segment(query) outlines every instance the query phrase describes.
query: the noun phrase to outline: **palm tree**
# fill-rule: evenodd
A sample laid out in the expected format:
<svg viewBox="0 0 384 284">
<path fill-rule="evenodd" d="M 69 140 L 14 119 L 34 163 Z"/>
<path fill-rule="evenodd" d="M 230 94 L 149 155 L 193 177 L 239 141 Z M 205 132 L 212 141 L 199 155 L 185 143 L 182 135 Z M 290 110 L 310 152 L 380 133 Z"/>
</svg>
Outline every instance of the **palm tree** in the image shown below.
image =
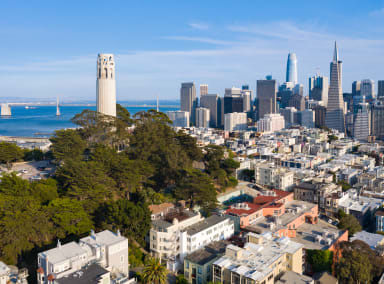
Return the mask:
<svg viewBox="0 0 384 284">
<path fill-rule="evenodd" d="M 162 266 L 158 258 L 150 258 L 145 266 L 142 276 L 142 279 L 143 283 L 150 284 L 165 284 L 167 280 L 167 275 L 168 271 L 167 271 L 166 267 Z"/>
</svg>

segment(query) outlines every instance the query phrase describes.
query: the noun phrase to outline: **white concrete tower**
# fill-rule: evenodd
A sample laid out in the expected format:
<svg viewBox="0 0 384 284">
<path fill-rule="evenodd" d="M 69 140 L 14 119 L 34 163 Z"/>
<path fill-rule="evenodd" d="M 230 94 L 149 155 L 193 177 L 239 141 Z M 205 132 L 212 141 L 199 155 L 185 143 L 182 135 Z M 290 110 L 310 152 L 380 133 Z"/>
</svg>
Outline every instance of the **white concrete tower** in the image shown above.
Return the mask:
<svg viewBox="0 0 384 284">
<path fill-rule="evenodd" d="M 97 84 L 96 88 L 97 94 L 97 111 L 100 113 L 111 116 L 116 116 L 116 88 L 115 73 L 115 69 L 114 54 L 99 54 L 97 61 Z"/>
</svg>

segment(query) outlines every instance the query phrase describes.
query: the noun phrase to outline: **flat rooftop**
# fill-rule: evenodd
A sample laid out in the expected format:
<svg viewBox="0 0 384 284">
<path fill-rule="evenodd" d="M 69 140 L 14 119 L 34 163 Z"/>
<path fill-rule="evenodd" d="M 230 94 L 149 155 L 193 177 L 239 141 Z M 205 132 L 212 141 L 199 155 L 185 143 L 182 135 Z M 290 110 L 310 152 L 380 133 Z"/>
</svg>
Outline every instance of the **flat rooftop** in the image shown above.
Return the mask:
<svg viewBox="0 0 384 284">
<path fill-rule="evenodd" d="M 197 223 L 187 227 L 186 230 L 189 236 L 194 235 L 211 227 L 215 225 L 231 219 L 229 217 L 216 215 L 213 215 Z"/>
<path fill-rule="evenodd" d="M 39 254 L 44 255 L 48 258 L 49 262 L 53 263 L 54 264 L 58 264 L 75 257 L 79 257 L 80 255 L 87 254 L 87 252 L 86 248 L 82 246 L 75 242 L 71 242 L 66 244 L 65 244 L 55 248 L 39 253 Z"/>
<path fill-rule="evenodd" d="M 331 245 L 336 242 L 345 231 L 340 230 L 336 227 L 320 219 L 317 224 L 311 224 L 305 223 L 299 227 L 296 231 L 296 237 L 291 239 L 296 242 L 303 244 L 305 249 L 312 249 L 323 250 L 328 249 Z"/>
<path fill-rule="evenodd" d="M 208 245 L 203 248 L 196 251 L 186 256 L 185 260 L 187 260 L 193 263 L 195 263 L 199 265 L 203 265 L 219 257 L 225 253 L 226 247 L 231 242 L 227 241 L 223 240 L 224 241 L 220 241 L 214 242 Z"/>
<path fill-rule="evenodd" d="M 105 274 L 110 272 L 99 265 L 97 264 L 93 264 L 91 265 L 73 273 L 66 277 L 60 278 L 55 280 L 54 282 L 60 284 L 95 284 L 100 283 L 100 277 Z"/>
<path fill-rule="evenodd" d="M 181 222 L 197 215 L 195 212 L 187 210 L 176 210 L 178 211 L 171 212 L 166 215 L 163 219 L 153 220 L 151 225 L 165 229 L 172 226 L 173 224 L 173 220 L 176 219 L 180 222 Z"/>
</svg>

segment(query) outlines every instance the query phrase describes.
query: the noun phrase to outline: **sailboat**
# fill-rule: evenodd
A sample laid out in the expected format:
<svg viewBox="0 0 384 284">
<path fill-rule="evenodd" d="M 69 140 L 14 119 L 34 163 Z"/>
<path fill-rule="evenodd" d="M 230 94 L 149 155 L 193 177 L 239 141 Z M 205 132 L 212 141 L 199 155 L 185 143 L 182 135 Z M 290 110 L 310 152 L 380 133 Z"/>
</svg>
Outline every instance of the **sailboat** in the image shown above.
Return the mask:
<svg viewBox="0 0 384 284">
<path fill-rule="evenodd" d="M 61 115 L 59 105 L 59 99 L 57 96 L 56 107 L 56 116 L 60 116 Z"/>
</svg>

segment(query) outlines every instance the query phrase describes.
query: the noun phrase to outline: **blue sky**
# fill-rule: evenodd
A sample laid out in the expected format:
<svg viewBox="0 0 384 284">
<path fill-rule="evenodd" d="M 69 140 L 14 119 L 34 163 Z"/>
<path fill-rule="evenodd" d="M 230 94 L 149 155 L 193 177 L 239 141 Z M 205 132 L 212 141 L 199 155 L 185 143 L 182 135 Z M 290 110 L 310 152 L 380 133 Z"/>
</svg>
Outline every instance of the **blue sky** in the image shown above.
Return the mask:
<svg viewBox="0 0 384 284">
<path fill-rule="evenodd" d="M 298 59 L 299 81 L 306 86 L 308 77 L 317 73 L 329 76 L 329 63 L 332 57 L 334 39 L 338 41 L 340 57 L 343 62 L 343 86 L 345 91 L 350 91 L 352 80 L 370 78 L 376 81 L 384 78 L 384 1 L 325 0 L 321 1 L 196 1 L 132 1 L 0 1 L 0 28 L 2 60 L 0 64 L 0 97 L 14 97 L 55 98 L 60 95 L 61 101 L 95 99 L 96 59 L 99 52 L 114 53 L 116 57 L 117 100 L 134 100 L 153 99 L 158 95 L 160 99 L 178 99 L 181 81 L 193 81 L 197 84 L 208 83 L 210 93 L 224 94 L 224 88 L 248 84 L 255 90 L 256 81 L 271 73 L 280 83 L 284 81 L 287 55 L 290 50 L 296 52 Z"/>
</svg>

